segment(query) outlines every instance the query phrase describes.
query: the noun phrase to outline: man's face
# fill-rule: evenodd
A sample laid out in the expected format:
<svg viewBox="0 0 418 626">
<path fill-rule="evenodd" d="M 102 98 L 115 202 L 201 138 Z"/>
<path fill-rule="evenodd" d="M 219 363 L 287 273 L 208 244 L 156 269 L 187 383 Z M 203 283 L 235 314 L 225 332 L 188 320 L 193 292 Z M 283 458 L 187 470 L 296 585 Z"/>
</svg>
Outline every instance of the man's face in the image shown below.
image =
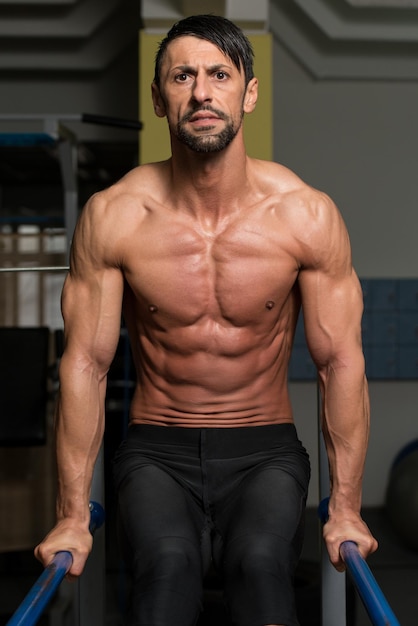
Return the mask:
<svg viewBox="0 0 418 626">
<path fill-rule="evenodd" d="M 157 115 L 166 116 L 172 136 L 195 152 L 208 153 L 221 151 L 232 141 L 241 128 L 243 115 L 246 109 L 245 101 L 254 79 L 245 90 L 244 75 L 216 46 L 205 40 L 189 36 L 184 36 L 172 41 L 168 46 L 161 67 L 160 89 L 153 85 L 153 95 L 154 105 Z"/>
</svg>

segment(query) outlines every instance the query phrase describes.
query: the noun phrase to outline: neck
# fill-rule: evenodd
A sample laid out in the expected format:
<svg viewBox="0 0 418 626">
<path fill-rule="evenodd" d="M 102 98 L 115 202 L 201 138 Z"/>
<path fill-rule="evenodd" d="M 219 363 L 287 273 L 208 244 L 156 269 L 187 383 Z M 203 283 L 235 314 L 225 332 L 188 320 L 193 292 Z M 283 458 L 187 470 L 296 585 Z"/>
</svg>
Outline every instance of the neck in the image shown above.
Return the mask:
<svg viewBox="0 0 418 626">
<path fill-rule="evenodd" d="M 217 221 L 221 218 L 230 215 L 240 208 L 242 198 L 248 193 L 248 160 L 242 138 L 237 136 L 231 144 L 219 153 L 202 154 L 193 152 L 188 148 L 173 141 L 172 146 L 172 156 L 171 163 L 173 198 L 178 206 L 206 220 L 211 217 Z"/>
</svg>

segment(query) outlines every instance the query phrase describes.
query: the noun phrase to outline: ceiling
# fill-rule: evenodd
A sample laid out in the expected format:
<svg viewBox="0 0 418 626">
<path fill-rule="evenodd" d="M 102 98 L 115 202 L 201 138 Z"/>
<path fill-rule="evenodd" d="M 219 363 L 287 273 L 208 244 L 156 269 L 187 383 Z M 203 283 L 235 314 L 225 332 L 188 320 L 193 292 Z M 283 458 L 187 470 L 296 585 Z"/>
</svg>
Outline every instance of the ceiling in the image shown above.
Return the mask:
<svg viewBox="0 0 418 626">
<path fill-rule="evenodd" d="M 132 37 L 137 34 L 140 24 L 140 0 L 0 0 L 0 38 L 1 44 L 0 71 L 30 71 L 43 73 L 47 71 L 74 72 L 82 72 L 103 71 L 125 49 Z"/>
<path fill-rule="evenodd" d="M 418 0 L 270 0 L 270 18 L 271 28 L 275 36 L 316 80 L 416 81 L 418 77 Z"/>
</svg>

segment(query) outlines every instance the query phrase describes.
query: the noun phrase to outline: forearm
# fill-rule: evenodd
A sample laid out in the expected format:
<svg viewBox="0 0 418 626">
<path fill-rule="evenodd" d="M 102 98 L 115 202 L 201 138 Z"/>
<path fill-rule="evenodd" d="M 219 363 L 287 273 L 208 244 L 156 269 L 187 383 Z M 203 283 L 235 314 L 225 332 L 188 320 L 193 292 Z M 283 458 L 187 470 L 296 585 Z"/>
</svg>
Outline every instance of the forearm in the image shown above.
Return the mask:
<svg viewBox="0 0 418 626">
<path fill-rule="evenodd" d="M 76 576 L 80 575 L 92 546 L 92 538 L 88 528 L 90 519 L 89 502 L 94 466 L 101 445 L 104 428 L 104 406 L 107 371 L 112 362 L 120 335 L 121 308 L 124 288 L 124 280 L 120 267 L 120 256 L 115 242 L 119 240 L 113 217 L 115 211 L 109 211 L 107 202 L 103 195 L 97 194 L 86 206 L 79 219 L 73 238 L 69 271 L 64 284 L 61 301 L 65 333 L 65 348 L 60 365 L 60 390 L 56 413 L 56 441 L 58 484 L 56 525 L 36 549 L 36 555 L 46 566 L 57 551 L 69 550 L 74 560 L 69 574 Z"/>
<path fill-rule="evenodd" d="M 72 518 L 88 524 L 89 516 L 88 504 L 94 467 L 103 436 L 104 424 L 104 404 L 106 380 L 91 367 L 84 368 L 75 366 L 70 360 L 64 356 L 61 364 L 60 373 L 61 386 L 56 413 L 56 440 L 58 483 L 57 506 L 57 519 Z"/>
<path fill-rule="evenodd" d="M 322 397 L 322 427 L 328 456 L 330 473 L 330 514 L 337 510 L 341 511 L 348 510 L 359 513 L 361 505 L 361 495 L 364 467 L 368 442 L 370 416 L 367 383 L 364 373 L 364 360 L 362 355 L 357 355 L 354 362 L 348 365 L 338 367 L 328 366 L 326 370 L 320 373 Z"/>
</svg>

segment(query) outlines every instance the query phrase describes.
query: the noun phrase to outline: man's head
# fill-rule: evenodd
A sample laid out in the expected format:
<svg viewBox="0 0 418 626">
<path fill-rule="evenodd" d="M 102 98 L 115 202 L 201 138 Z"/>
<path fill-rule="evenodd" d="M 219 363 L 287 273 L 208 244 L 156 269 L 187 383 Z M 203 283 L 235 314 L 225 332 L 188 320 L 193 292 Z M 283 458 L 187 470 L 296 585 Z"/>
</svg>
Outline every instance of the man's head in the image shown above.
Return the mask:
<svg viewBox="0 0 418 626">
<path fill-rule="evenodd" d="M 227 19 L 218 16 L 203 15 L 189 17 L 175 24 L 161 43 L 156 57 L 155 76 L 152 87 L 154 109 L 157 116 L 167 118 L 173 146 L 183 144 L 195 152 L 208 153 L 220 152 L 230 144 L 241 130 L 243 115 L 252 111 L 256 105 L 258 81 L 253 75 L 253 53 L 251 45 L 240 29 Z"/>
<path fill-rule="evenodd" d="M 155 69 L 154 82 L 159 88 L 161 67 L 168 45 L 174 40 L 183 36 L 193 36 L 207 41 L 213 44 L 221 50 L 225 56 L 229 57 L 238 70 L 244 72 L 246 86 L 253 77 L 253 61 L 254 55 L 252 47 L 248 39 L 238 27 L 228 19 L 219 16 L 209 15 L 198 15 L 188 17 L 174 24 L 166 36 L 161 42 L 155 60 Z"/>
</svg>

